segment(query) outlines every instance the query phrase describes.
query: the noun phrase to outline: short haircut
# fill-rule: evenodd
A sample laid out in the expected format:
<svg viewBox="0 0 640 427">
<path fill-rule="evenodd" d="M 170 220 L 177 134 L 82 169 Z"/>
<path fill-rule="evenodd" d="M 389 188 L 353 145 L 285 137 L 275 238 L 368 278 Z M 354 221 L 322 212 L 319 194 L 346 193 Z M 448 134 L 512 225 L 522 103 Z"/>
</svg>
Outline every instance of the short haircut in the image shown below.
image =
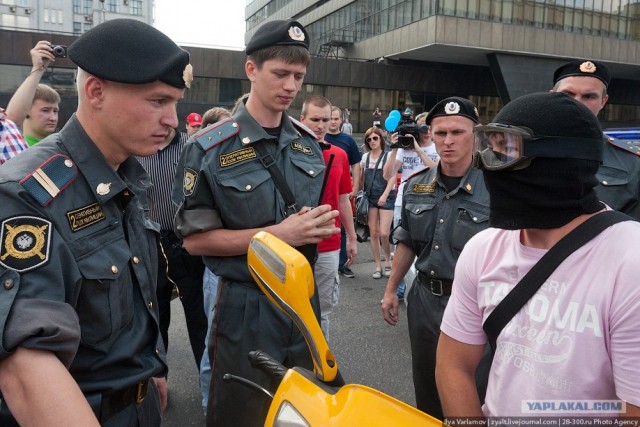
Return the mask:
<svg viewBox="0 0 640 427">
<path fill-rule="evenodd" d="M 215 123 L 223 119 L 227 118 L 231 116 L 231 112 L 223 107 L 215 107 L 208 110 L 203 114 L 202 119 L 202 128 Z"/>
<path fill-rule="evenodd" d="M 308 106 L 311 105 L 321 108 L 328 107 L 326 106 L 331 106 L 331 102 L 326 97 L 319 95 L 315 95 L 306 99 L 303 103 L 301 113 L 302 117 L 307 115 Z"/>
<path fill-rule="evenodd" d="M 342 119 L 342 111 L 339 107 L 335 106 L 332 106 L 331 110 L 333 114 L 334 111 L 338 111 L 340 114 L 340 119 Z"/>
<path fill-rule="evenodd" d="M 276 45 L 261 49 L 251 53 L 247 58 L 255 62 L 258 69 L 261 69 L 263 64 L 268 60 L 278 59 L 283 61 L 288 64 L 302 64 L 305 66 L 309 66 L 310 62 L 310 53 L 305 47 L 299 46 L 280 46 Z"/>
<path fill-rule="evenodd" d="M 34 96 L 33 101 L 38 100 L 42 100 L 47 103 L 60 104 L 61 98 L 57 91 L 50 87 L 44 84 L 38 84 Z"/>
</svg>

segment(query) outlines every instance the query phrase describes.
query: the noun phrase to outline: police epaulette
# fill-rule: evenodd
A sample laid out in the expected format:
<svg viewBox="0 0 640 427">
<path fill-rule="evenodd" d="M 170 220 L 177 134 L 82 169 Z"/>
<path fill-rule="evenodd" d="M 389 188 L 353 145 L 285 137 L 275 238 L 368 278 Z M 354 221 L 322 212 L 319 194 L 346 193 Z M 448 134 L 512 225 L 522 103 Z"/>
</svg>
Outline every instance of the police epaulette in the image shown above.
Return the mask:
<svg viewBox="0 0 640 427">
<path fill-rule="evenodd" d="M 636 140 L 632 140 L 618 139 L 610 137 L 606 139 L 608 143 L 616 147 L 632 153 L 640 157 L 640 141 Z"/>
<path fill-rule="evenodd" d="M 314 132 L 303 123 L 290 116 L 289 117 L 294 126 L 299 129 L 302 130 L 308 134 L 314 139 L 316 139 L 316 136 Z"/>
<path fill-rule="evenodd" d="M 218 122 L 206 128 L 195 136 L 197 143 L 201 146 L 204 151 L 207 151 L 213 147 L 238 134 L 240 130 L 239 124 L 234 119 L 230 118 Z"/>
<path fill-rule="evenodd" d="M 19 182 L 42 206 L 46 206 L 76 179 L 78 172 L 75 163 L 67 156 L 60 154 L 56 154 L 48 159 L 38 168 Z"/>
</svg>

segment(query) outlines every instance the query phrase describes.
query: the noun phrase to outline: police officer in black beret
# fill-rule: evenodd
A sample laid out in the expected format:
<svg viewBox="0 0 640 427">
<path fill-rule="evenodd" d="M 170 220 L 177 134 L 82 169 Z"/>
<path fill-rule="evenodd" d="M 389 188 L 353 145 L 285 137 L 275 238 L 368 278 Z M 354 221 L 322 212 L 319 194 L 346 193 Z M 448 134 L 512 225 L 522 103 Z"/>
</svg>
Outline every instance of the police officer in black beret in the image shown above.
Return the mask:
<svg viewBox="0 0 640 427">
<path fill-rule="evenodd" d="M 604 136 L 603 153 L 603 160 L 596 176 L 599 182 L 596 192 L 600 199 L 613 209 L 623 212 L 635 218 L 640 220 L 640 159 L 638 151 L 623 141 Z M 599 62 L 591 60 L 576 60 L 563 65 L 556 70 L 553 77 L 554 86 L 552 91 L 566 93 L 589 108 L 597 116 L 608 100 L 607 90 L 611 80 L 609 71 L 605 65 Z"/>
<path fill-rule="evenodd" d="M 193 79 L 188 54 L 157 29 L 135 20 L 119 19 L 100 24 L 77 39 L 69 48 L 69 57 L 77 64 L 78 110 L 63 128 L 0 169 L 0 241 L 0 273 L 3 285 L 0 292 L 0 387 L 3 397 L 1 426 L 10 425 L 9 409 L 20 425 L 76 426 L 119 425 L 159 426 L 161 419 L 161 402 L 166 406 L 166 363 L 159 333 L 156 294 L 157 257 L 156 242 L 158 227 L 148 216 L 146 189 L 151 183 L 139 163 L 131 157 L 152 155 L 178 122 L 175 106 Z"/>
<path fill-rule="evenodd" d="M 210 329 L 209 354 L 213 369 L 207 413 L 207 425 L 239 427 L 263 425 L 271 400 L 238 383 L 225 383 L 222 375 L 229 373 L 252 380 L 266 388 L 272 387 L 270 379 L 249 365 L 247 353 L 260 348 L 285 365 L 312 368 L 312 361 L 303 337 L 289 318 L 271 305 L 259 289 L 248 270 L 246 253 L 252 236 L 260 230 L 266 230 L 293 246 L 298 247 L 313 261 L 317 243 L 323 238 L 339 232 L 333 219 L 339 214 L 328 205 L 318 206 L 325 166 L 322 154 L 312 131 L 285 113 L 302 85 L 310 61 L 308 34 L 298 22 L 277 20 L 263 24 L 255 33 L 246 47 L 247 58 L 245 69 L 251 88 L 248 98 L 239 104 L 231 119 L 221 121 L 195 134 L 183 152 L 173 188 L 173 201 L 179 207 L 175 219 L 176 232 L 183 239 L 185 248 L 194 255 L 204 255 L 205 264 L 220 278 L 215 312 Z M 287 187 L 294 199 L 286 200 Z M 280 178 L 269 167 L 272 163 Z M 317 291 L 314 297 L 317 309 Z"/>
<path fill-rule="evenodd" d="M 435 382 L 435 357 L 443 313 L 450 296 L 456 261 L 466 242 L 476 233 L 488 227 L 489 209 L 489 197 L 481 171 L 473 166 L 474 138 L 473 129 L 479 122 L 478 111 L 473 103 L 460 97 L 451 97 L 438 102 L 428 114 L 426 124 L 431 126 L 432 135 L 440 160 L 437 167 L 423 169 L 408 178 L 404 188 L 400 225 L 395 230 L 393 236 L 397 243 L 392 269 L 381 304 L 383 318 L 389 324 L 396 325 L 398 321 L 398 298 L 395 291 L 415 259 L 417 275 L 407 296 L 407 315 L 411 345 L 413 379 L 417 408 L 441 420 L 443 415 Z M 484 394 L 488 369 L 485 363 L 481 369 L 478 383 L 480 394 Z"/>
</svg>

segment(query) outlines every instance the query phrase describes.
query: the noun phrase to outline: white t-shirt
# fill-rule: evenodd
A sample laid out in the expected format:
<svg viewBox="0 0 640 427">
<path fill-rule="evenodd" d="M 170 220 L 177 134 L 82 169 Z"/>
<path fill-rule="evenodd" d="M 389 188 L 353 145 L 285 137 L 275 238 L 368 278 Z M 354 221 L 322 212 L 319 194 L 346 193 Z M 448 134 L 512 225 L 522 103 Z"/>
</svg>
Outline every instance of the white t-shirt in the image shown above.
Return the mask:
<svg viewBox="0 0 640 427">
<path fill-rule="evenodd" d="M 541 410 L 535 403 L 545 400 L 574 401 L 621 399 L 640 406 L 640 263 L 638 259 L 640 223 L 624 222 L 612 226 L 568 257 L 504 329 L 499 336 L 483 410 L 486 416 L 559 416 Z M 520 232 L 490 228 L 475 235 L 465 246 L 457 262 L 452 294 L 445 311 L 441 328 L 444 333 L 461 342 L 478 345 L 487 341 L 482 325 L 494 308 L 547 251 L 520 244 Z M 563 415 L 578 416 L 590 413 L 566 411 Z"/>
<path fill-rule="evenodd" d="M 407 178 L 416 172 L 424 168 L 426 166 L 416 151 L 412 149 L 407 149 L 399 148 L 396 155 L 396 161 L 401 161 L 402 163 L 401 183 L 397 191 L 397 195 L 395 205 L 401 207 L 404 186 Z M 439 160 L 439 156 L 433 143 L 428 146 L 421 148 L 430 158 L 436 162 Z"/>
</svg>

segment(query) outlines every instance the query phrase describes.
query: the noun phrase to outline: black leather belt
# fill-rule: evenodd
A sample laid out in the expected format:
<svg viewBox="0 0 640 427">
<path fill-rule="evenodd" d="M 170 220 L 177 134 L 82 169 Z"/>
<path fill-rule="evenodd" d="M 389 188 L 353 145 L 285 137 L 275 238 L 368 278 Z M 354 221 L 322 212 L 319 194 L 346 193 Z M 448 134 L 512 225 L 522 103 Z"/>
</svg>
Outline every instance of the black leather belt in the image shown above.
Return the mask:
<svg viewBox="0 0 640 427">
<path fill-rule="evenodd" d="M 447 296 L 451 295 L 452 283 L 453 281 L 450 279 L 436 279 L 430 278 L 425 274 L 421 272 L 418 272 L 418 282 L 424 286 L 428 289 L 436 296 Z"/>
<path fill-rule="evenodd" d="M 139 404 L 143 402 L 147 394 L 149 382 L 149 380 L 145 380 L 132 386 L 119 390 L 107 395 L 103 395 L 101 403 L 101 410 L 100 419 L 103 423 L 112 416 L 118 413 L 127 407 L 132 404 Z"/>
</svg>

